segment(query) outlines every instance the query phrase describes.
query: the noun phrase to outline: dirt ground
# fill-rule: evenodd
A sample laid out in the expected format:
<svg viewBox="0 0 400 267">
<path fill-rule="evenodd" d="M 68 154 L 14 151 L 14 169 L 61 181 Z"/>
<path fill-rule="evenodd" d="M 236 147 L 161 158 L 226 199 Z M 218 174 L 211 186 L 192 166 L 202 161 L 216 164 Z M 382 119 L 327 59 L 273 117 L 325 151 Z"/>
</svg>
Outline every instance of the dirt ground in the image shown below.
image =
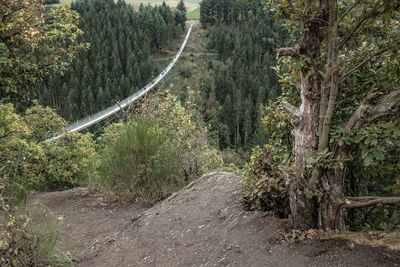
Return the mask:
<svg viewBox="0 0 400 267">
<path fill-rule="evenodd" d="M 64 222 L 61 233 L 60 246 L 68 251 L 78 266 L 275 266 L 400 266 L 400 252 L 386 247 L 360 244 L 344 238 L 329 238 L 292 243 L 288 242 L 277 242 L 280 238 L 285 222 L 259 213 L 245 210 L 242 201 L 240 181 L 241 176 L 230 173 L 210 173 L 168 198 L 152 206 L 144 204 L 126 203 L 107 203 L 101 195 L 91 195 L 86 188 L 78 188 L 63 192 L 37 193 L 29 196 L 29 204 L 42 203 L 47 206 L 58 216 L 64 215 Z"/>
</svg>

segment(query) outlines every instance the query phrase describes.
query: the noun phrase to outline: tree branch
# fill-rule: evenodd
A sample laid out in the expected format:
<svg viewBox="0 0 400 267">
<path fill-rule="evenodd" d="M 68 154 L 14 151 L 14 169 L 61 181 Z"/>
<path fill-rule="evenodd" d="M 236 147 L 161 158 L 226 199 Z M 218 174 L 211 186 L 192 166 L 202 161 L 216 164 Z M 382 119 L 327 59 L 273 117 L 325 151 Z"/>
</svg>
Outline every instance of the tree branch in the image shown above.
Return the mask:
<svg viewBox="0 0 400 267">
<path fill-rule="evenodd" d="M 347 42 L 355 33 L 369 18 L 371 18 L 379 13 L 380 12 L 375 11 L 371 13 L 360 19 L 356 26 L 352 29 L 350 33 L 341 41 L 338 47 L 338 50 L 340 50 Z"/>
<path fill-rule="evenodd" d="M 397 112 L 400 105 L 400 89 L 395 89 L 397 90 L 392 91 L 388 94 L 382 97 L 382 98 L 372 109 L 368 114 L 367 119 L 367 123 L 371 123 L 380 118 L 394 113 Z"/>
<path fill-rule="evenodd" d="M 346 197 L 344 200 L 344 204 L 341 205 L 340 208 L 350 209 L 353 208 L 359 208 L 371 206 L 381 204 L 395 204 L 400 203 L 400 197 Z"/>
<path fill-rule="evenodd" d="M 383 49 L 368 56 L 361 62 L 350 70 L 345 73 L 340 77 L 339 82 L 340 84 L 344 79 L 346 77 L 364 65 L 369 62 L 375 57 L 382 54 L 387 51 L 394 47 L 399 45 L 400 43 L 400 42 L 396 42 L 393 46 L 390 46 Z"/>
<path fill-rule="evenodd" d="M 369 124 L 380 118 L 397 112 L 400 105 L 400 88 L 394 90 L 384 96 L 375 104 L 373 102 L 384 93 L 380 92 L 375 88 L 368 93 L 350 119 L 345 123 L 344 128 L 351 129 L 354 131 L 361 129 L 364 125 Z"/>
<path fill-rule="evenodd" d="M 293 105 L 286 101 L 283 101 L 282 104 L 283 104 L 283 108 L 289 113 L 293 116 L 299 116 L 300 111 L 299 110 L 299 109 L 293 106 Z"/>
<path fill-rule="evenodd" d="M 327 78 L 330 77 L 330 91 L 329 98 L 324 116 L 323 120 L 319 120 L 324 123 L 321 128 L 322 132 L 319 133 L 318 151 L 322 151 L 328 146 L 329 140 L 329 134 L 331 126 L 331 122 L 336 102 L 338 91 L 338 76 L 339 72 L 337 58 L 337 51 L 338 53 L 337 44 L 337 29 L 338 28 L 334 27 L 336 15 L 335 11 L 336 9 L 336 1 L 329 1 L 329 28 L 330 26 L 328 49 L 329 53 L 328 58 L 328 63 Z M 325 90 L 325 88 L 322 89 Z"/>
<path fill-rule="evenodd" d="M 359 3 L 363 0 L 359 0 L 355 2 L 342 14 L 342 16 L 337 20 L 336 24 L 336 28 L 337 27 L 352 9 L 359 4 L 361 4 Z"/>
<path fill-rule="evenodd" d="M 381 95 L 383 93 L 379 93 L 377 88 L 373 88 L 362 101 L 357 109 L 346 123 L 345 122 L 344 128 L 350 129 L 354 128 L 358 130 L 360 128 L 357 124 L 363 119 L 371 107 L 372 101 L 374 100 Z"/>
<path fill-rule="evenodd" d="M 297 49 L 293 47 L 287 47 L 285 48 L 278 48 L 277 51 L 277 57 L 283 57 L 288 56 L 297 57 L 300 55 L 297 53 Z"/>
</svg>

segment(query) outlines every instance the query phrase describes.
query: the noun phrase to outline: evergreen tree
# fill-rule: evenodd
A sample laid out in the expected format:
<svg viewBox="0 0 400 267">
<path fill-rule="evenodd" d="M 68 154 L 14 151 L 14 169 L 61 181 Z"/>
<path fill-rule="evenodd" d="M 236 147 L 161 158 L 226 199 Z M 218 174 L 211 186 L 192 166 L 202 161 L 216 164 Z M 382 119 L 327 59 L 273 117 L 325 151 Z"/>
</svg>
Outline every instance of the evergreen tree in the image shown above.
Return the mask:
<svg viewBox="0 0 400 267">
<path fill-rule="evenodd" d="M 151 53 L 169 46 L 175 33 L 175 24 L 174 17 L 169 8 L 165 3 L 161 7 L 140 6 L 139 11 L 135 11 L 132 7 L 120 0 L 116 2 L 109 0 L 78 0 L 71 4 L 71 8 L 79 13 L 80 17 L 79 27 L 84 31 L 82 40 L 91 44 L 89 51 L 79 53 L 63 76 L 52 77 L 40 84 L 41 91 L 39 100 L 41 104 L 59 108 L 61 113 L 68 119 L 81 118 L 83 114 L 96 112 L 116 102 L 151 81 L 154 76 L 155 69 L 151 57 Z M 179 12 L 184 13 L 180 4 Z M 61 85 L 67 84 L 67 89 Z"/>
<path fill-rule="evenodd" d="M 177 26 L 180 25 L 184 31 L 185 28 L 186 20 L 186 8 L 184 4 L 183 0 L 179 0 L 181 1 L 178 3 L 175 15 L 175 21 Z"/>
<path fill-rule="evenodd" d="M 214 75 L 209 77 L 213 80 L 207 82 L 215 85 L 215 99 L 222 104 L 222 108 L 219 112 L 218 123 L 212 123 L 212 131 L 217 132 L 220 139 L 221 147 L 231 146 L 237 148 L 244 147 L 248 149 L 255 145 L 260 145 L 266 142 L 266 135 L 261 119 L 263 115 L 263 105 L 269 100 L 276 98 L 280 93 L 277 76 L 272 68 L 275 64 L 274 59 L 276 46 L 285 46 L 286 35 L 282 31 L 279 25 L 275 23 L 271 13 L 265 12 L 262 2 L 249 2 L 237 0 L 204 0 L 201 4 L 201 21 L 204 27 L 208 26 L 208 50 L 218 53 L 218 61 L 209 62 Z M 208 87 L 200 86 L 206 98 L 206 104 L 213 100 Z M 209 123 L 213 118 L 205 116 L 205 120 Z"/>
</svg>

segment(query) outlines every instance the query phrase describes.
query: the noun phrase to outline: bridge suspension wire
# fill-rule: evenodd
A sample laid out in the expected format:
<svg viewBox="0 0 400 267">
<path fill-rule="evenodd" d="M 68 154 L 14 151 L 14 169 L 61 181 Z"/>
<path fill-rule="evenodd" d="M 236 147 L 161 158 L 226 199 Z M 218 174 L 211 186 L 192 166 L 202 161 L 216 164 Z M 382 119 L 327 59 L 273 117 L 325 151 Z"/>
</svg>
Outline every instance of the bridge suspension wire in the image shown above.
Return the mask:
<svg viewBox="0 0 400 267">
<path fill-rule="evenodd" d="M 140 90 L 128 97 L 107 108 L 100 111 L 94 114 L 88 116 L 80 120 L 74 122 L 65 127 L 67 133 L 78 132 L 87 128 L 92 125 L 105 119 L 123 109 L 127 107 L 132 103 L 144 95 L 159 83 L 174 66 L 181 54 L 187 42 L 189 37 L 192 30 L 193 24 L 191 24 L 189 29 L 181 46 L 178 52 L 167 67 L 153 80 Z M 51 142 L 54 142 L 66 135 L 66 132 L 57 136 L 47 139 Z"/>
</svg>

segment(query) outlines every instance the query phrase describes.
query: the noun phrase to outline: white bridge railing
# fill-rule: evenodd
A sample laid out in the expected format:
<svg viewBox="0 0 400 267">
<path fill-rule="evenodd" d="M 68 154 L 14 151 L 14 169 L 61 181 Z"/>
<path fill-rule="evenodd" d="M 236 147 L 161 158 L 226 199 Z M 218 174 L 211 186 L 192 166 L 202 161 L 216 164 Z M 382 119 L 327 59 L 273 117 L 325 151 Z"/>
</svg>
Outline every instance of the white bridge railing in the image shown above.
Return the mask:
<svg viewBox="0 0 400 267">
<path fill-rule="evenodd" d="M 140 90 L 132 95 L 105 109 L 98 112 L 87 117 L 72 123 L 65 127 L 68 133 L 77 132 L 87 128 L 92 125 L 103 120 L 108 117 L 129 106 L 133 102 L 141 97 L 149 91 L 161 81 L 172 68 L 175 64 L 180 56 L 186 44 L 192 30 L 193 24 L 191 24 L 189 29 L 183 42 L 178 52 L 170 63 L 157 77 L 144 87 Z M 48 139 L 48 141 L 52 142 L 56 141 L 66 135 L 62 134 Z"/>
</svg>

